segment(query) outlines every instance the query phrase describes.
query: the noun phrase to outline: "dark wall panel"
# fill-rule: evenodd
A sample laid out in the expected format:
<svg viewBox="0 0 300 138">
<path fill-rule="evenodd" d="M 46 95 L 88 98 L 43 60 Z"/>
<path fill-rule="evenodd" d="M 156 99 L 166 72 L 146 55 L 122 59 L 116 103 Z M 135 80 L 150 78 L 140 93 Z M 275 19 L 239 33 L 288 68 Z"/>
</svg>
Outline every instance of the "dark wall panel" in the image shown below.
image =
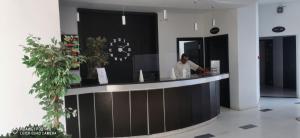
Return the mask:
<svg viewBox="0 0 300 138">
<path fill-rule="evenodd" d="M 192 116 L 193 124 L 198 124 L 202 122 L 203 122 L 209 118 L 210 114 L 210 104 L 209 100 L 210 98 L 209 85 L 207 82 L 206 84 L 196 85 L 192 86 L 194 90 L 192 93 Z"/>
<path fill-rule="evenodd" d="M 139 72 L 133 70 L 134 63 L 132 59 L 135 55 L 158 54 L 158 40 L 157 13 L 127 12 L 126 10 L 126 25 L 122 25 L 121 17 L 123 13 L 122 11 L 108 11 L 100 10 L 82 9 L 78 9 L 80 16 L 80 22 L 78 22 L 78 30 L 80 41 L 80 47 L 82 54 L 86 47 L 86 38 L 91 37 L 101 36 L 106 38 L 108 45 L 116 39 L 126 40 L 130 45 L 132 51 L 130 56 L 126 60 L 120 61 L 115 61 L 115 59 L 110 57 L 109 59 L 109 63 L 106 67 L 106 69 L 110 84 L 111 83 L 117 83 L 132 82 L 134 74 Z M 87 76 L 87 68 L 85 64 L 83 64 L 80 69 L 82 78 L 84 82 L 89 82 Z M 114 52 L 114 56 L 122 53 Z M 119 73 L 120 69 L 127 73 Z M 155 74 L 159 74 L 159 70 L 157 69 Z M 158 61 L 154 65 L 152 66 L 158 66 Z M 93 80 L 97 82 L 96 77 Z"/>
<path fill-rule="evenodd" d="M 114 135 L 115 137 L 119 137 L 130 136 L 130 118 L 129 99 L 129 92 L 114 92 L 113 95 L 113 107 L 114 125 Z"/>
<path fill-rule="evenodd" d="M 225 80 L 221 80 L 219 81 L 220 87 L 220 105 L 225 107 L 230 108 L 230 84 L 229 79 L 223 79 Z"/>
<path fill-rule="evenodd" d="M 79 95 L 79 104 L 80 122 L 81 137 L 83 137 L 90 138 L 95 137 L 95 124 L 94 107 L 94 99 L 93 94 L 81 94 L 83 95 Z"/>
<path fill-rule="evenodd" d="M 71 116 L 71 118 L 66 118 L 66 130 L 67 134 L 73 135 L 72 136 L 72 138 L 79 138 L 79 131 L 78 120 L 78 116 L 75 117 Z M 77 96 L 75 95 L 73 96 L 66 96 L 65 99 L 65 106 L 66 108 L 70 108 L 74 109 L 78 111 L 77 106 Z"/>
<path fill-rule="evenodd" d="M 219 115 L 220 113 L 220 105 L 221 107 L 220 102 L 220 87 L 221 89 L 220 85 L 220 81 L 216 81 L 215 83 L 216 91 L 216 98 L 215 96 L 216 102 L 216 107 L 214 108 L 218 109 L 216 111 L 217 114 L 215 115 Z"/>
<path fill-rule="evenodd" d="M 145 135 L 149 134 L 148 133 L 147 128 L 147 91 L 132 91 L 131 94 L 131 116 L 132 120 L 131 124 L 132 124 L 131 128 L 132 136 Z"/>
<path fill-rule="evenodd" d="M 149 90 L 148 94 L 149 104 L 149 126 L 150 134 L 152 134 L 164 132 L 164 118 L 163 101 L 163 90 L 161 89 L 157 90 Z"/>
<path fill-rule="evenodd" d="M 95 95 L 95 99 L 96 117 L 97 135 L 99 137 L 113 137 L 113 130 L 112 105 L 112 94 L 110 93 L 96 93 Z"/>
</svg>

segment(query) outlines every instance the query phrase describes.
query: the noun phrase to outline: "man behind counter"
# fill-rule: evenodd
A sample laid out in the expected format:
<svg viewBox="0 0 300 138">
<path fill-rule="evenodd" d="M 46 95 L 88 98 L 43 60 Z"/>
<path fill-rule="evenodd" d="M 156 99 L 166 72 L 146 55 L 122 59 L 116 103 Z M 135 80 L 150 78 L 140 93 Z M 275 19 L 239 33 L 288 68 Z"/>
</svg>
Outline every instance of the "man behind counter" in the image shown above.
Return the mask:
<svg viewBox="0 0 300 138">
<path fill-rule="evenodd" d="M 193 62 L 189 60 L 189 58 L 186 54 L 182 54 L 181 57 L 180 61 L 176 64 L 174 69 L 175 71 L 176 78 L 189 78 L 191 75 L 191 70 L 195 71 L 200 73 L 206 71 L 203 68 Z"/>
</svg>

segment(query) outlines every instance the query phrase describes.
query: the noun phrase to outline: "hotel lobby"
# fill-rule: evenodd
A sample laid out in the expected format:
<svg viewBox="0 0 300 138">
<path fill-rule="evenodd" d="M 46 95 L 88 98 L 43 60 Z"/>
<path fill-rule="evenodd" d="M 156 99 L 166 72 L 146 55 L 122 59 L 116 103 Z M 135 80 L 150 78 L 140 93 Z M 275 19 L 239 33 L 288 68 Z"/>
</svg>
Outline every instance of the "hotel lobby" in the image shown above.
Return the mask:
<svg viewBox="0 0 300 138">
<path fill-rule="evenodd" d="M 300 80 L 300 50 L 299 45 L 300 25 L 300 1 L 295 0 L 130 0 L 2 0 L 0 4 L 1 17 L 0 15 L 1 60 L 0 115 L 0 138 L 29 137 L 97 138 L 108 137 L 168 138 L 289 138 L 300 138 Z"/>
</svg>

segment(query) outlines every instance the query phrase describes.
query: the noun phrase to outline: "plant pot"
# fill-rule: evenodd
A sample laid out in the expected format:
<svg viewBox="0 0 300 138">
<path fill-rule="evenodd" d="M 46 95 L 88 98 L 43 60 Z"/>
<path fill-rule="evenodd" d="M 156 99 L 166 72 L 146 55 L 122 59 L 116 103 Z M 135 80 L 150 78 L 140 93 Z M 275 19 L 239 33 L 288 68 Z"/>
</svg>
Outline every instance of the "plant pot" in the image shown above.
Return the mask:
<svg viewBox="0 0 300 138">
<path fill-rule="evenodd" d="M 105 69 L 106 68 L 97 68 L 97 71 L 99 84 L 108 84 L 108 80 L 107 75 Z"/>
</svg>

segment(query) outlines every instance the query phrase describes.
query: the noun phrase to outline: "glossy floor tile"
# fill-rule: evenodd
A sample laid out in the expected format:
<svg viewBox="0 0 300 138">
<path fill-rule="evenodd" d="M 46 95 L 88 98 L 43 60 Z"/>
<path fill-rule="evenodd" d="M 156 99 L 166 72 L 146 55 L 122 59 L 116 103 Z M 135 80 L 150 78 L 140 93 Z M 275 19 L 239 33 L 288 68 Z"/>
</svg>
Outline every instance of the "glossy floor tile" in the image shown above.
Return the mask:
<svg viewBox="0 0 300 138">
<path fill-rule="evenodd" d="M 300 101 L 299 99 L 289 98 L 262 98 L 259 107 L 253 109 L 242 111 L 236 111 L 223 108 L 220 115 L 217 120 L 208 125 L 200 127 L 196 129 L 183 133 L 166 136 L 162 138 L 192 138 L 203 135 L 208 134 L 214 135 L 214 138 L 300 138 L 300 122 L 296 121 L 296 117 L 300 116 L 300 105 L 295 103 Z M 238 127 L 244 126 L 249 124 L 257 126 L 250 129 L 242 129 Z M 260 109 L 273 109 L 272 111 L 266 112 L 261 112 Z M 153 138 L 158 136 L 152 135 L 154 136 L 146 136 Z"/>
</svg>

